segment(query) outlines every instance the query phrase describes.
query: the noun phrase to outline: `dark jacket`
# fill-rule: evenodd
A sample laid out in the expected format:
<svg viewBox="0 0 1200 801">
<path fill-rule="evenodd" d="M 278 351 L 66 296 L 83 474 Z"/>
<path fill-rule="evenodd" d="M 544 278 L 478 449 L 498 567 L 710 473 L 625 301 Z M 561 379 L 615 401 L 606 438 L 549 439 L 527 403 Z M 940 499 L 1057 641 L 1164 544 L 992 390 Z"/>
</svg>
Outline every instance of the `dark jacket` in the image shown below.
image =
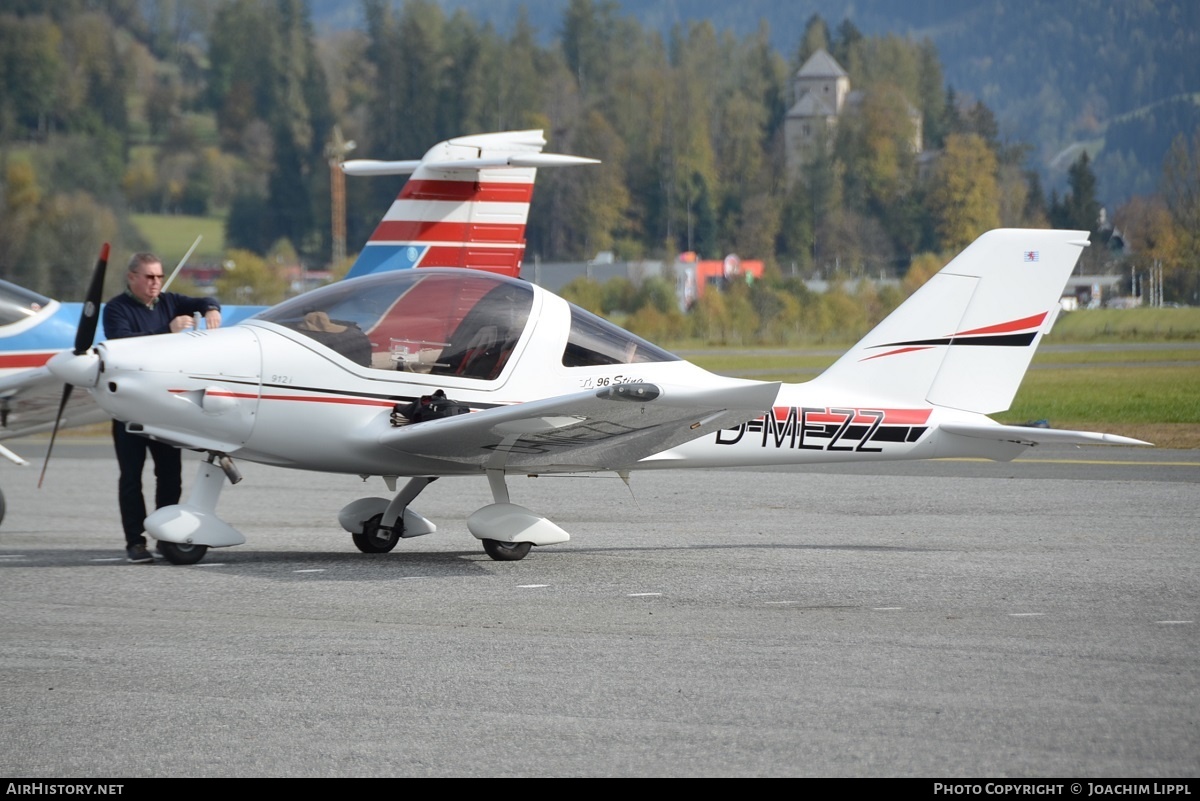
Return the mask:
<svg viewBox="0 0 1200 801">
<path fill-rule="evenodd" d="M 169 333 L 171 322 L 176 316 L 197 314 L 220 309 L 219 303 L 209 298 L 194 298 L 171 292 L 161 293 L 153 308 L 149 308 L 127 291 L 107 301 L 103 311 L 102 318 L 106 339 L 115 339 Z"/>
</svg>

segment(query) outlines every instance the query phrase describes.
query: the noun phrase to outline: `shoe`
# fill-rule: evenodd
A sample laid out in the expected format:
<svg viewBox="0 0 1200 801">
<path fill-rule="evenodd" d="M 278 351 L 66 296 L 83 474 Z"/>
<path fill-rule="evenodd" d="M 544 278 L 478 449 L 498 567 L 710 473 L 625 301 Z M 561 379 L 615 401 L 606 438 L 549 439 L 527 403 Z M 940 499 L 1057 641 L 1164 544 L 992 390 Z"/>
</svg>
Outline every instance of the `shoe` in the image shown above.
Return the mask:
<svg viewBox="0 0 1200 801">
<path fill-rule="evenodd" d="M 130 563 L 141 564 L 154 562 L 153 557 L 144 544 L 135 544 L 127 547 L 127 561 Z"/>
</svg>

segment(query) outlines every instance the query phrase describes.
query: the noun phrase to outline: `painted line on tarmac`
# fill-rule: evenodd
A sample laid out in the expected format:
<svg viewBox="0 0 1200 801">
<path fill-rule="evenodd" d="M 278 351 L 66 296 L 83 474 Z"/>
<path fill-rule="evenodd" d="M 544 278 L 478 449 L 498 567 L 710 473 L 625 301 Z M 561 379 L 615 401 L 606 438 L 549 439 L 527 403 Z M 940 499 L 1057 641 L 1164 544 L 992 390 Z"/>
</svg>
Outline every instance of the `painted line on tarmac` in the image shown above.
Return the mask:
<svg viewBox="0 0 1200 801">
<path fill-rule="evenodd" d="M 1157 466 L 1200 467 L 1200 462 L 1151 461 L 1113 460 L 1060 459 L 1016 459 L 1015 462 L 1032 464 L 1039 463 L 1102 465 Z"/>
<path fill-rule="evenodd" d="M 1200 467 L 1200 462 L 1182 461 L 1150 461 L 1118 460 L 1070 459 L 1038 458 L 1019 458 L 1011 460 L 1011 463 L 1032 464 L 1071 464 L 1117 466 L 1165 466 Z M 996 461 L 991 459 L 964 457 L 944 457 L 933 461 L 972 462 L 987 463 Z"/>
</svg>

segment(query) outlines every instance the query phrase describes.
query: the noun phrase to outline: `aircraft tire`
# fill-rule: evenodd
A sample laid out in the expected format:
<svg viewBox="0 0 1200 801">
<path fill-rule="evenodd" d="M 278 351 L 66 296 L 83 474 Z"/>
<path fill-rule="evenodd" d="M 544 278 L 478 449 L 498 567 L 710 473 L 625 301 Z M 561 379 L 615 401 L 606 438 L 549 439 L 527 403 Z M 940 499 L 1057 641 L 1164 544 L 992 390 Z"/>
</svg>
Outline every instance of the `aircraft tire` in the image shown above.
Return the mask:
<svg viewBox="0 0 1200 801">
<path fill-rule="evenodd" d="M 6 510 L 6 503 L 2 492 L 0 492 L 0 523 L 2 523 Z"/>
<path fill-rule="evenodd" d="M 489 539 L 483 539 L 482 543 L 485 551 L 490 558 L 497 561 L 518 561 L 524 558 L 529 553 L 532 543 L 528 542 L 505 542 Z"/>
<path fill-rule="evenodd" d="M 208 549 L 207 545 L 184 544 L 164 541 L 159 540 L 155 549 L 169 562 L 176 565 L 191 565 L 200 562 L 206 554 Z"/>
<path fill-rule="evenodd" d="M 400 538 L 401 531 L 396 529 L 386 529 L 380 526 L 382 519 L 382 514 L 378 514 L 364 522 L 363 532 L 351 534 L 354 544 L 362 553 L 387 553 L 394 549 Z"/>
</svg>

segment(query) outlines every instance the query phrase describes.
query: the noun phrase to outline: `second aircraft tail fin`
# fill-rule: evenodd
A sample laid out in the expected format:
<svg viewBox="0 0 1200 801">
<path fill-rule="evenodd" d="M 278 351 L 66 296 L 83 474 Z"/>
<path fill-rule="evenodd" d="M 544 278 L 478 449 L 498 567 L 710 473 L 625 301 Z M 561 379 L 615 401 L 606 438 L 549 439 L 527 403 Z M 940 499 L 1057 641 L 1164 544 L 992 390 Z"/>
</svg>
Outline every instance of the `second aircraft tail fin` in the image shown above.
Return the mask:
<svg viewBox="0 0 1200 801">
<path fill-rule="evenodd" d="M 541 130 L 529 130 L 459 137 L 434 145 L 420 161 L 393 161 L 351 160 L 342 165 L 347 175 L 411 175 L 348 273 L 347 277 L 414 267 L 458 267 L 485 270 L 518 278 L 525 248 L 525 230 L 537 168 L 599 163 L 593 159 L 540 152 L 546 143 Z"/>
</svg>

